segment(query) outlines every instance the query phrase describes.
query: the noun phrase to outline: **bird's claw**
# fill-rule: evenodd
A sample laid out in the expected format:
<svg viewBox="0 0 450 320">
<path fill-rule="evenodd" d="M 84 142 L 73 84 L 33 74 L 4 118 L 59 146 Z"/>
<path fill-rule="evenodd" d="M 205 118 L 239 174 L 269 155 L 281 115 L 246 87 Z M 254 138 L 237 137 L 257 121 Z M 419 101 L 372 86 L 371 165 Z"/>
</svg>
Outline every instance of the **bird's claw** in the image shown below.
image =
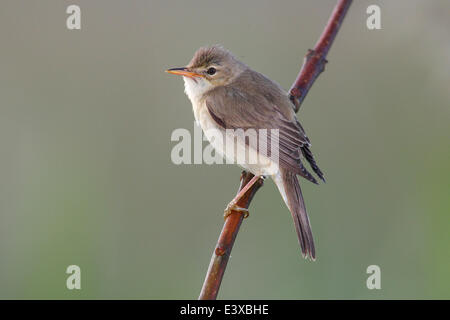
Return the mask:
<svg viewBox="0 0 450 320">
<path fill-rule="evenodd" d="M 226 219 L 233 211 L 238 212 L 240 212 L 244 214 L 244 219 L 248 217 L 249 215 L 249 209 L 240 207 L 233 201 L 229 203 L 224 211 L 224 219 Z"/>
</svg>

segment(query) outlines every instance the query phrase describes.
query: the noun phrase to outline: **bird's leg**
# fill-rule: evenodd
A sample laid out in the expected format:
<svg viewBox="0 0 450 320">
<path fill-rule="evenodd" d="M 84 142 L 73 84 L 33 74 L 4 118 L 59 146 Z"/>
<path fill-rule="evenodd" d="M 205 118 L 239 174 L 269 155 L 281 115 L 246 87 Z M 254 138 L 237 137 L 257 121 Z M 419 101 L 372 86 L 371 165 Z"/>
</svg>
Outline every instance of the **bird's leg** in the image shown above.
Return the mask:
<svg viewBox="0 0 450 320">
<path fill-rule="evenodd" d="M 249 215 L 249 210 L 246 208 L 244 208 L 237 206 L 237 203 L 245 194 L 261 177 L 255 175 L 240 191 L 227 206 L 225 210 L 224 211 L 224 219 L 225 219 L 233 212 L 231 211 L 243 212 L 244 214 L 244 218 L 247 218 Z"/>
</svg>

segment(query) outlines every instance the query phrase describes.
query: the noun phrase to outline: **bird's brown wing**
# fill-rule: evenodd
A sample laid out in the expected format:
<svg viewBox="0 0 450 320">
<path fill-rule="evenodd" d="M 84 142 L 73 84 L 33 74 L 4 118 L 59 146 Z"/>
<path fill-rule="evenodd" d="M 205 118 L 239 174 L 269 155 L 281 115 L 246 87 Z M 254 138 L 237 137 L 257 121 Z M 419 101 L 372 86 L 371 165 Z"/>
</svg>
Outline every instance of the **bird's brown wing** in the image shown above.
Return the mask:
<svg viewBox="0 0 450 320">
<path fill-rule="evenodd" d="M 254 129 L 258 135 L 260 129 L 266 129 L 270 134 L 270 129 L 278 129 L 279 148 L 278 153 L 280 167 L 304 177 L 310 181 L 317 183 L 316 179 L 305 169 L 301 161 L 301 147 L 310 145 L 309 140 L 305 134 L 294 113 L 287 97 L 278 87 L 265 88 L 264 95 L 258 92 L 260 88 L 252 86 L 247 86 L 245 93 L 238 88 L 243 86 L 235 85 L 223 86 L 214 89 L 207 94 L 205 100 L 207 108 L 212 118 L 218 125 L 224 129 L 244 129 L 242 130 Z M 276 86 L 270 82 L 263 84 L 267 86 Z M 260 151 L 260 146 L 249 146 Z M 270 136 L 267 141 L 270 145 Z M 267 149 L 271 149 L 268 144 Z"/>
</svg>

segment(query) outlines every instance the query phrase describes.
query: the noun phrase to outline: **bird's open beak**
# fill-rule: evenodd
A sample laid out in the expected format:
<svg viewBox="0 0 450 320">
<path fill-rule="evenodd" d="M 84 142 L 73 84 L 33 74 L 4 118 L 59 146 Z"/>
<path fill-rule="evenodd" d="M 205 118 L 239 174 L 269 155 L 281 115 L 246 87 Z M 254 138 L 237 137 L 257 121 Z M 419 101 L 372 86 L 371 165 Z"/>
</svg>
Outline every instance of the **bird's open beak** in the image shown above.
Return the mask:
<svg viewBox="0 0 450 320">
<path fill-rule="evenodd" d="M 184 76 L 192 78 L 199 77 L 204 77 L 204 75 L 190 71 L 185 67 L 181 68 L 174 68 L 166 70 L 167 73 Z"/>
</svg>

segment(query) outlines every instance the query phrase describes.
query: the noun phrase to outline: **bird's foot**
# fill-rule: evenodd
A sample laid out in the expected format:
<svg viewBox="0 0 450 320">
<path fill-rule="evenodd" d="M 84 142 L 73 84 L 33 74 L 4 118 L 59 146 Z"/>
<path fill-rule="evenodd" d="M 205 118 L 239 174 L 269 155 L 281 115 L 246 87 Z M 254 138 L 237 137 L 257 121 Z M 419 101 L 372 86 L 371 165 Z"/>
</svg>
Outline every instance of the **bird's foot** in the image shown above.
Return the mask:
<svg viewBox="0 0 450 320">
<path fill-rule="evenodd" d="M 238 212 L 240 212 L 244 214 L 244 219 L 248 217 L 249 215 L 249 210 L 246 208 L 238 207 L 235 201 L 231 201 L 227 206 L 225 210 L 224 211 L 224 219 L 226 219 L 233 211 Z"/>
</svg>

